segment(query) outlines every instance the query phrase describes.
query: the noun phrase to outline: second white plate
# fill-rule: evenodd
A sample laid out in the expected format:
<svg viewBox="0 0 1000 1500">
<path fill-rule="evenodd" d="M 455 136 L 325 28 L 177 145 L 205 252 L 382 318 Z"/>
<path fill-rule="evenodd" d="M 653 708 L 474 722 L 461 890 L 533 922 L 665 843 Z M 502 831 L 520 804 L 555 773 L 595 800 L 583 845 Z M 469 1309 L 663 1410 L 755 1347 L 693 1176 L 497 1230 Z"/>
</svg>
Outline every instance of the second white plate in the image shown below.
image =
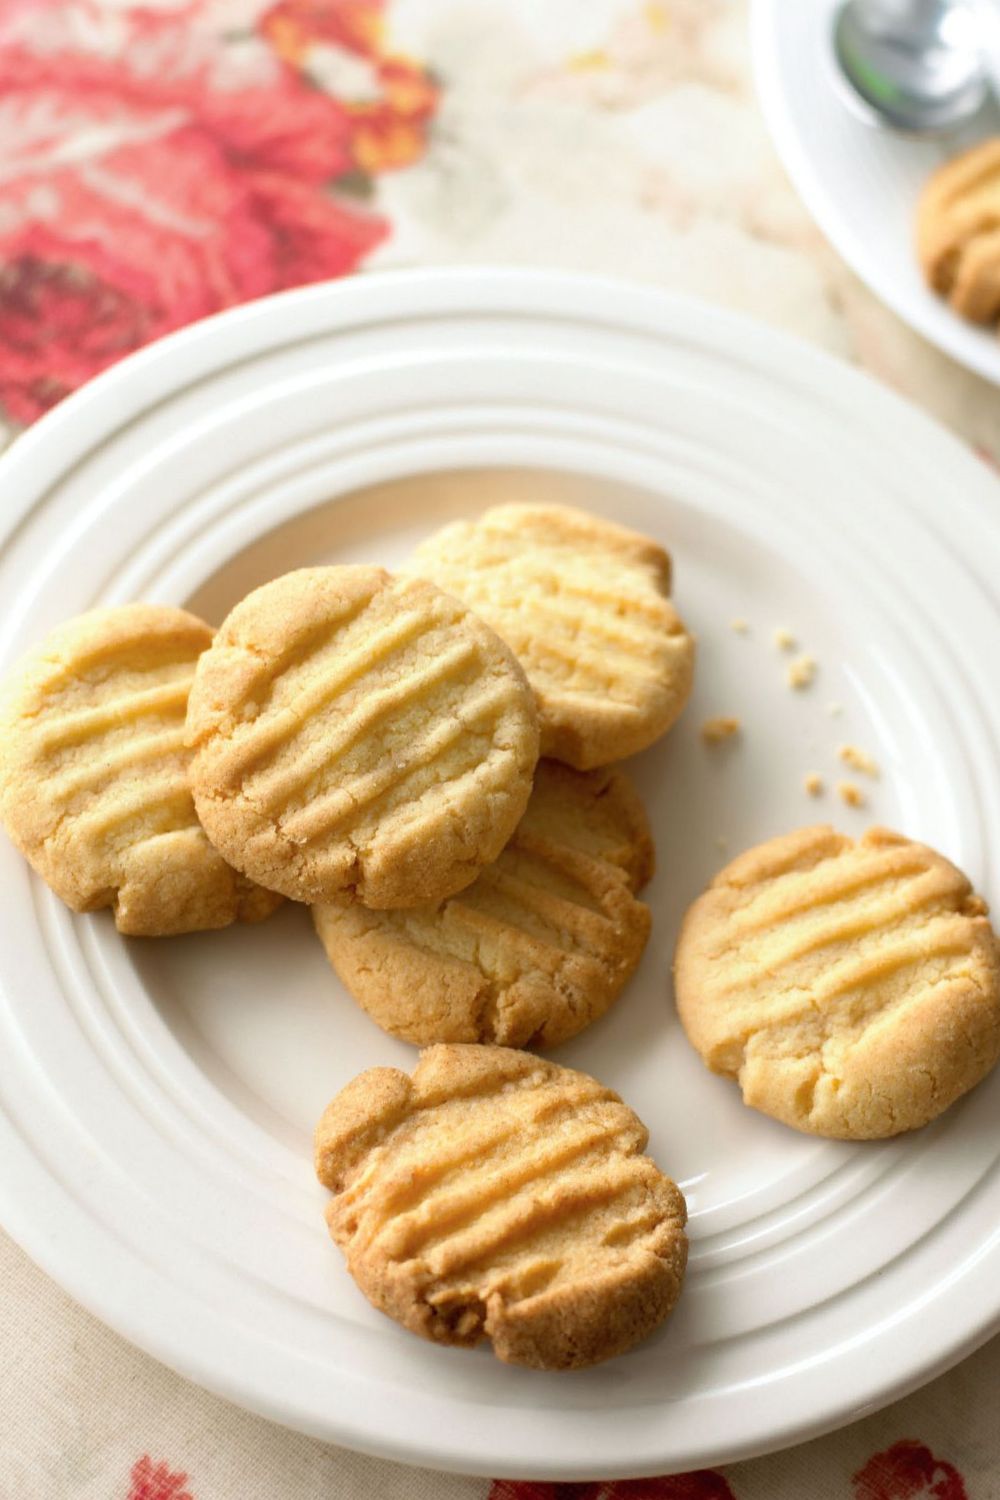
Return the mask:
<svg viewBox="0 0 1000 1500">
<path fill-rule="evenodd" d="M 314 1434 L 406 1461 L 497 1475 L 578 1478 L 684 1470 L 787 1444 L 866 1411 L 936 1372 L 988 1334 L 1000 1314 L 1000 1076 L 915 1137 L 860 1148 L 805 1138 L 744 1109 L 734 1086 L 708 1074 L 686 1044 L 672 1007 L 668 968 L 680 913 L 730 851 L 819 816 L 858 831 L 868 816 L 804 795 L 805 771 L 837 777 L 836 743 L 853 739 L 882 763 L 869 814 L 943 848 L 995 901 L 1000 897 L 1000 708 L 994 673 L 1000 654 L 998 486 L 982 464 L 904 403 L 832 360 L 730 315 L 596 280 L 467 272 L 381 277 L 295 293 L 201 324 L 125 362 L 46 418 L 0 462 L 6 540 L 0 562 L 0 665 L 68 613 L 137 596 L 186 603 L 215 621 L 254 584 L 298 564 L 364 558 L 392 564 L 429 528 L 503 498 L 565 498 L 657 536 L 674 552 L 679 607 L 700 638 L 696 697 L 676 730 L 634 764 L 658 845 L 653 937 L 639 973 L 610 1015 L 556 1055 L 615 1086 L 651 1126 L 654 1155 L 683 1184 L 692 1211 L 690 1281 L 672 1322 L 627 1357 L 567 1378 L 502 1367 L 492 1356 L 424 1345 L 369 1308 L 328 1241 L 310 1158 L 310 1130 L 331 1094 L 364 1066 L 413 1063 L 413 1050 L 384 1036 L 337 985 L 303 911 L 289 906 L 262 927 L 160 942 L 122 941 L 105 914 L 73 918 L 0 843 L 5 932 L 0 958 L 0 1217 L 33 1255 L 82 1302 L 150 1352 L 226 1396 Z M 820 663 L 813 688 L 792 693 L 770 631 L 787 625 Z M 707 751 L 697 725 L 718 712 L 742 717 L 743 742 Z"/>
<path fill-rule="evenodd" d="M 901 135 L 868 124 L 846 103 L 835 76 L 830 42 L 831 24 L 839 0 L 751 0 L 751 27 L 758 98 L 776 146 L 790 177 L 818 224 L 850 266 L 885 303 L 928 340 L 968 368 L 1000 385 L 1000 339 L 995 328 L 980 328 L 964 320 L 925 286 L 914 247 L 914 220 L 919 193 L 933 169 L 997 125 L 970 125 L 951 137 L 932 140 Z"/>
</svg>

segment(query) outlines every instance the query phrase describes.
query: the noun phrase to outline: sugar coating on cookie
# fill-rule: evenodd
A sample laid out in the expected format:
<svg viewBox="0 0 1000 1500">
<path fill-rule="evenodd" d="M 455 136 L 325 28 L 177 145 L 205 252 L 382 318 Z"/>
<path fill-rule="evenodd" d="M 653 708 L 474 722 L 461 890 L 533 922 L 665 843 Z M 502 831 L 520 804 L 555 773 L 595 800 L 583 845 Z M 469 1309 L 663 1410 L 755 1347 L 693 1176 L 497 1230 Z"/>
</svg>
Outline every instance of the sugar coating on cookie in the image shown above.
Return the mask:
<svg viewBox="0 0 1000 1500">
<path fill-rule="evenodd" d="M 111 907 L 120 932 L 153 936 L 223 927 L 236 920 L 261 920 L 280 902 L 231 868 L 210 844 L 197 819 L 187 777 L 188 754 L 184 741 L 185 712 L 196 663 L 213 639 L 209 625 L 182 609 L 148 603 L 93 610 L 61 625 L 19 663 L 4 686 L 0 711 L 0 818 L 13 841 L 54 892 L 77 912 Z"/>
<path fill-rule="evenodd" d="M 552 1370 L 586 1367 L 623 1352 L 645 1337 L 668 1316 L 681 1289 L 686 1261 L 685 1204 L 679 1189 L 643 1153 L 649 1132 L 617 1095 L 588 1076 L 506 1047 L 435 1046 L 423 1052 L 412 1077 L 392 1068 L 376 1068 L 355 1078 L 329 1105 L 315 1133 L 315 1165 L 320 1181 L 335 1194 L 327 1213 L 329 1228 L 361 1290 L 375 1306 L 414 1333 L 441 1344 L 471 1347 L 486 1337 L 504 1362 Z"/>
<path fill-rule="evenodd" d="M 349 992 L 384 1030 L 420 1046 L 438 1042 L 492 1042 L 514 1047 L 555 1045 L 576 1034 L 609 1010 L 637 966 L 650 932 L 650 912 L 634 895 L 653 871 L 653 847 L 644 809 L 626 776 L 608 769 L 583 774 L 553 761 L 540 761 L 527 811 L 500 858 L 463 891 L 435 906 L 388 912 L 331 905 L 313 907 L 314 922 L 330 961 Z"/>
<path fill-rule="evenodd" d="M 674 723 L 688 700 L 693 679 L 694 643 L 669 600 L 670 558 L 655 541 L 570 507 L 510 504 L 486 511 L 477 520 L 454 522 L 428 538 L 417 550 L 408 568 L 464 599 L 510 644 L 526 671 L 538 701 L 543 753 L 583 770 L 606 764 L 648 747 Z"/>
<path fill-rule="evenodd" d="M 743 854 L 722 870 L 684 918 L 675 956 L 676 1003 L 688 1037 L 711 1070 L 739 1080 L 745 1103 L 802 1131 L 846 1139 L 880 1139 L 929 1122 L 983 1078 L 1000 1056 L 1000 952 L 983 903 L 960 870 L 932 849 L 876 827 L 856 841 L 820 825 L 774 839 Z"/>
<path fill-rule="evenodd" d="M 344 566 L 307 569 L 285 575 L 252 592 L 231 612 L 198 665 L 188 710 L 192 786 L 200 817 L 211 839 L 232 863 L 265 886 L 306 902 L 357 901 L 373 907 L 402 907 L 442 899 L 467 885 L 501 852 L 526 807 L 538 751 L 537 720 L 529 686 L 508 647 L 465 606 L 421 579 L 395 579 L 378 567 Z"/>
<path fill-rule="evenodd" d="M 926 281 L 936 291 L 947 298 L 957 313 L 973 322 L 990 323 L 1000 318 L 1000 137 L 992 137 L 944 163 L 930 176 L 919 201 L 917 219 L 917 250 Z"/>
</svg>

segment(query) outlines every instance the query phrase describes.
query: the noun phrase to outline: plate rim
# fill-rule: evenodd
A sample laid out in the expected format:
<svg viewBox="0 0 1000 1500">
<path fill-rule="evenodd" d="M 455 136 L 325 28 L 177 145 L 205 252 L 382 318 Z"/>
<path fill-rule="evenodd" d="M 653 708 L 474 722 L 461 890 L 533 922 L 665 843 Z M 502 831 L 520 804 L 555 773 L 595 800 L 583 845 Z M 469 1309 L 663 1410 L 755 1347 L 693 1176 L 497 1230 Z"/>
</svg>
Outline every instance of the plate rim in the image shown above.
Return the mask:
<svg viewBox="0 0 1000 1500">
<path fill-rule="evenodd" d="M 1000 337 L 990 342 L 984 330 L 975 330 L 955 314 L 954 325 L 938 322 L 932 307 L 903 297 L 891 272 L 869 258 L 862 237 L 856 236 L 825 192 L 788 107 L 778 60 L 776 37 L 780 26 L 781 0 L 750 0 L 749 27 L 751 61 L 756 99 L 775 150 L 799 197 L 831 246 L 873 294 L 915 332 L 955 362 L 994 385 L 1000 385 Z M 983 342 L 967 338 L 972 331 L 984 332 Z M 814 0 L 803 0 L 803 10 L 818 9 Z M 876 132 L 880 127 L 872 125 L 864 127 Z"/>
<path fill-rule="evenodd" d="M 350 325 L 360 306 L 374 307 L 384 322 L 388 304 L 409 301 L 409 314 L 426 308 L 514 313 L 556 312 L 586 326 L 641 328 L 661 339 L 693 327 L 700 341 L 712 344 L 711 332 L 750 361 L 814 382 L 850 407 L 859 393 L 905 423 L 921 425 L 924 441 L 944 444 L 941 455 L 968 474 L 970 488 L 1000 499 L 1000 486 L 985 464 L 939 422 L 862 372 L 799 339 L 720 308 L 608 277 L 477 267 L 464 270 L 394 271 L 296 290 L 234 309 L 182 330 L 124 360 L 65 401 L 0 456 L 0 480 L 24 485 L 25 501 L 0 519 L 0 544 L 16 530 L 34 505 L 32 470 L 46 452 L 66 454 L 59 433 L 86 434 L 108 409 L 120 417 L 126 407 L 143 408 L 157 388 L 161 399 L 173 386 L 173 373 L 193 356 L 211 369 L 234 361 L 222 357 L 232 330 L 251 339 L 270 324 L 287 334 L 287 313 L 308 317 L 317 306 L 328 306 L 328 330 Z M 273 1392 L 266 1396 L 223 1378 L 180 1333 L 157 1322 L 152 1330 L 132 1295 L 102 1295 L 75 1249 L 55 1202 L 66 1195 L 62 1186 L 46 1176 L 45 1203 L 27 1207 L 13 1186 L 17 1127 L 0 1107 L 0 1128 L 10 1147 L 11 1172 L 0 1179 L 0 1220 L 28 1254 L 81 1304 L 131 1342 L 214 1393 L 267 1417 L 331 1441 L 401 1462 L 496 1477 L 593 1479 L 589 1460 L 521 1463 L 492 1454 L 478 1460 L 459 1444 L 442 1447 L 443 1434 L 422 1445 L 381 1433 L 374 1442 L 332 1413 L 319 1431 Z M 913 1391 L 971 1353 L 1000 1327 L 1000 1290 L 996 1307 L 972 1332 L 966 1330 L 864 1404 L 866 1413 Z M 720 1464 L 787 1447 L 838 1427 L 860 1415 L 855 1398 L 846 1393 L 817 1419 L 798 1420 L 760 1440 L 731 1450 L 703 1450 L 699 1463 Z M 665 1461 L 612 1464 L 616 1476 L 638 1476 L 661 1472 Z M 72 1199 L 72 1210 L 87 1234 L 99 1234 L 95 1219 Z M 136 1276 L 147 1274 L 131 1247 L 119 1243 L 118 1250 L 137 1263 Z"/>
</svg>

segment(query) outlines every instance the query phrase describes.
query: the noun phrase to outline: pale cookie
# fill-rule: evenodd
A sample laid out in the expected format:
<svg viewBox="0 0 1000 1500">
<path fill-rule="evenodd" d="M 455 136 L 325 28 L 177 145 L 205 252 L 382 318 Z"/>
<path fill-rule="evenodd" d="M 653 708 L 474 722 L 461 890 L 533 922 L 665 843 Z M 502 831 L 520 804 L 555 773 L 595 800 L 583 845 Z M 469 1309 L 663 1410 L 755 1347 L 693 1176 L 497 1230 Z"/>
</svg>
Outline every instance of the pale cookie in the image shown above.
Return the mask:
<svg viewBox="0 0 1000 1500">
<path fill-rule="evenodd" d="M 782 836 L 750 850 L 724 868 L 685 916 L 675 957 L 677 1006 L 689 1039 L 711 1070 L 739 1080 L 745 1103 L 805 1132 L 846 1139 L 884 1138 L 928 1123 L 983 1078 L 1000 1057 L 1000 949 L 987 918 L 987 908 L 961 872 L 932 849 L 876 827 L 855 841 L 821 825 Z"/>
<path fill-rule="evenodd" d="M 230 867 L 209 842 L 199 824 L 188 783 L 184 728 L 188 694 L 198 657 L 212 642 L 210 626 L 181 608 L 136 604 L 91 611 L 62 625 L 20 663 L 6 683 L 0 713 L 0 817 L 14 843 L 51 888 L 75 911 L 113 907 L 116 924 L 124 934 L 153 936 L 223 927 L 236 920 L 258 921 L 280 904 L 277 897 L 256 887 Z"/>
<path fill-rule="evenodd" d="M 373 907 L 402 907 L 440 900 L 469 884 L 502 850 L 526 807 L 538 751 L 537 717 L 525 676 L 504 642 L 459 602 L 423 580 L 398 580 L 376 566 L 311 568 L 285 575 L 254 591 L 229 614 L 198 666 L 188 709 L 188 738 L 194 752 L 190 777 L 199 814 L 212 842 L 238 868 L 265 886 L 306 902 L 358 901 Z"/>
<path fill-rule="evenodd" d="M 386 913 L 331 905 L 313 907 L 315 924 L 331 963 L 348 990 L 383 1029 L 419 1046 L 437 1042 L 493 1042 L 511 1046 L 552 1046 L 571 1037 L 609 1010 L 638 963 L 650 932 L 650 910 L 632 894 L 652 873 L 653 848 L 644 811 L 632 786 L 622 774 L 607 769 L 583 774 L 552 761 L 541 761 L 526 814 L 503 853 L 466 890 L 436 906 Z"/>
<path fill-rule="evenodd" d="M 446 1045 L 423 1052 L 412 1078 L 393 1068 L 375 1068 L 354 1079 L 329 1105 L 316 1130 L 316 1171 L 335 1196 L 326 1213 L 332 1237 L 344 1252 L 350 1273 L 372 1304 L 413 1332 L 441 1344 L 471 1347 L 486 1336 L 503 1362 L 551 1370 L 584 1367 L 624 1352 L 655 1329 L 669 1314 L 681 1289 L 686 1261 L 685 1204 L 679 1189 L 643 1153 L 649 1132 L 615 1094 L 584 1074 L 506 1048 Z"/>
<path fill-rule="evenodd" d="M 979 323 L 995 322 L 1000 314 L 1000 136 L 982 142 L 938 168 L 928 180 L 919 203 L 917 221 L 917 249 L 925 277 L 931 287 L 944 296 L 961 316 Z"/>
<path fill-rule="evenodd" d="M 581 511 L 561 506 L 507 505 L 488 510 L 475 521 L 458 521 L 433 535 L 419 547 L 409 568 L 465 600 L 508 642 L 525 669 L 539 704 L 542 753 L 583 770 L 603 765 L 646 748 L 669 728 L 686 704 L 693 680 L 694 644 L 669 600 L 670 558 L 654 541 Z"/>
</svg>

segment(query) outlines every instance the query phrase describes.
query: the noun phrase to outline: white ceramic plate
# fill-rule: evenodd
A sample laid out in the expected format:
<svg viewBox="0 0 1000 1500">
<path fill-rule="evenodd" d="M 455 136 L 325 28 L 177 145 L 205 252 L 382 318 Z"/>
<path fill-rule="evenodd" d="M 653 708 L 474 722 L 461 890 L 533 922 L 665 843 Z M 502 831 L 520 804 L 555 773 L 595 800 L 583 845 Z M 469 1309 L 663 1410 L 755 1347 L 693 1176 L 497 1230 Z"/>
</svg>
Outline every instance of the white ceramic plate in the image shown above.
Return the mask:
<svg viewBox="0 0 1000 1500">
<path fill-rule="evenodd" d="M 683 1183 L 692 1212 L 690 1282 L 672 1323 L 628 1357 L 564 1378 L 502 1367 L 493 1357 L 426 1346 L 368 1308 L 327 1239 L 310 1160 L 310 1130 L 330 1095 L 362 1067 L 410 1064 L 414 1052 L 383 1035 L 338 988 L 302 909 L 288 908 L 263 927 L 174 940 L 122 941 L 105 914 L 73 918 L 2 842 L 4 937 L 0 953 L 0 1218 L 44 1267 L 104 1320 L 177 1369 L 244 1405 L 312 1433 L 398 1459 L 491 1474 L 576 1478 L 687 1469 L 786 1444 L 859 1415 L 934 1374 L 988 1336 L 1000 1314 L 1000 1075 L 923 1133 L 859 1148 L 802 1137 L 743 1109 L 735 1087 L 708 1074 L 686 1044 L 671 1006 L 668 970 L 679 914 L 730 850 L 820 816 L 858 831 L 865 816 L 805 798 L 801 776 L 814 766 L 834 778 L 836 742 L 853 739 L 882 763 L 871 813 L 946 850 L 996 901 L 1000 894 L 1000 705 L 994 673 L 1000 654 L 1000 488 L 979 461 L 900 400 L 824 356 L 725 313 L 598 281 L 507 272 L 391 275 L 290 294 L 207 321 L 125 362 L 46 418 L 0 463 L 6 543 L 0 561 L 2 664 L 63 616 L 95 604 L 143 597 L 185 603 L 215 620 L 249 587 L 298 564 L 367 558 L 391 564 L 433 526 L 501 499 L 549 496 L 576 502 L 658 536 L 674 550 L 679 606 L 701 639 L 696 698 L 678 729 L 634 764 L 658 840 L 654 934 L 639 974 L 611 1015 L 556 1055 L 612 1083 L 650 1124 L 656 1158 Z M 813 689 L 791 693 L 770 631 L 788 625 L 820 662 Z M 720 711 L 743 717 L 744 742 L 708 752 L 696 732 L 702 718 Z"/>
<path fill-rule="evenodd" d="M 1000 128 L 996 110 L 985 110 L 981 119 L 944 139 L 922 139 L 884 130 L 866 122 L 846 102 L 834 70 L 829 34 L 838 0 L 751 0 L 751 28 L 758 99 L 789 176 L 819 225 L 851 267 L 885 303 L 928 340 L 972 370 L 1000 384 L 1000 342 L 995 329 L 978 328 L 959 317 L 925 285 L 915 256 L 913 224 L 918 196 L 930 172 L 944 160 Z"/>
</svg>

